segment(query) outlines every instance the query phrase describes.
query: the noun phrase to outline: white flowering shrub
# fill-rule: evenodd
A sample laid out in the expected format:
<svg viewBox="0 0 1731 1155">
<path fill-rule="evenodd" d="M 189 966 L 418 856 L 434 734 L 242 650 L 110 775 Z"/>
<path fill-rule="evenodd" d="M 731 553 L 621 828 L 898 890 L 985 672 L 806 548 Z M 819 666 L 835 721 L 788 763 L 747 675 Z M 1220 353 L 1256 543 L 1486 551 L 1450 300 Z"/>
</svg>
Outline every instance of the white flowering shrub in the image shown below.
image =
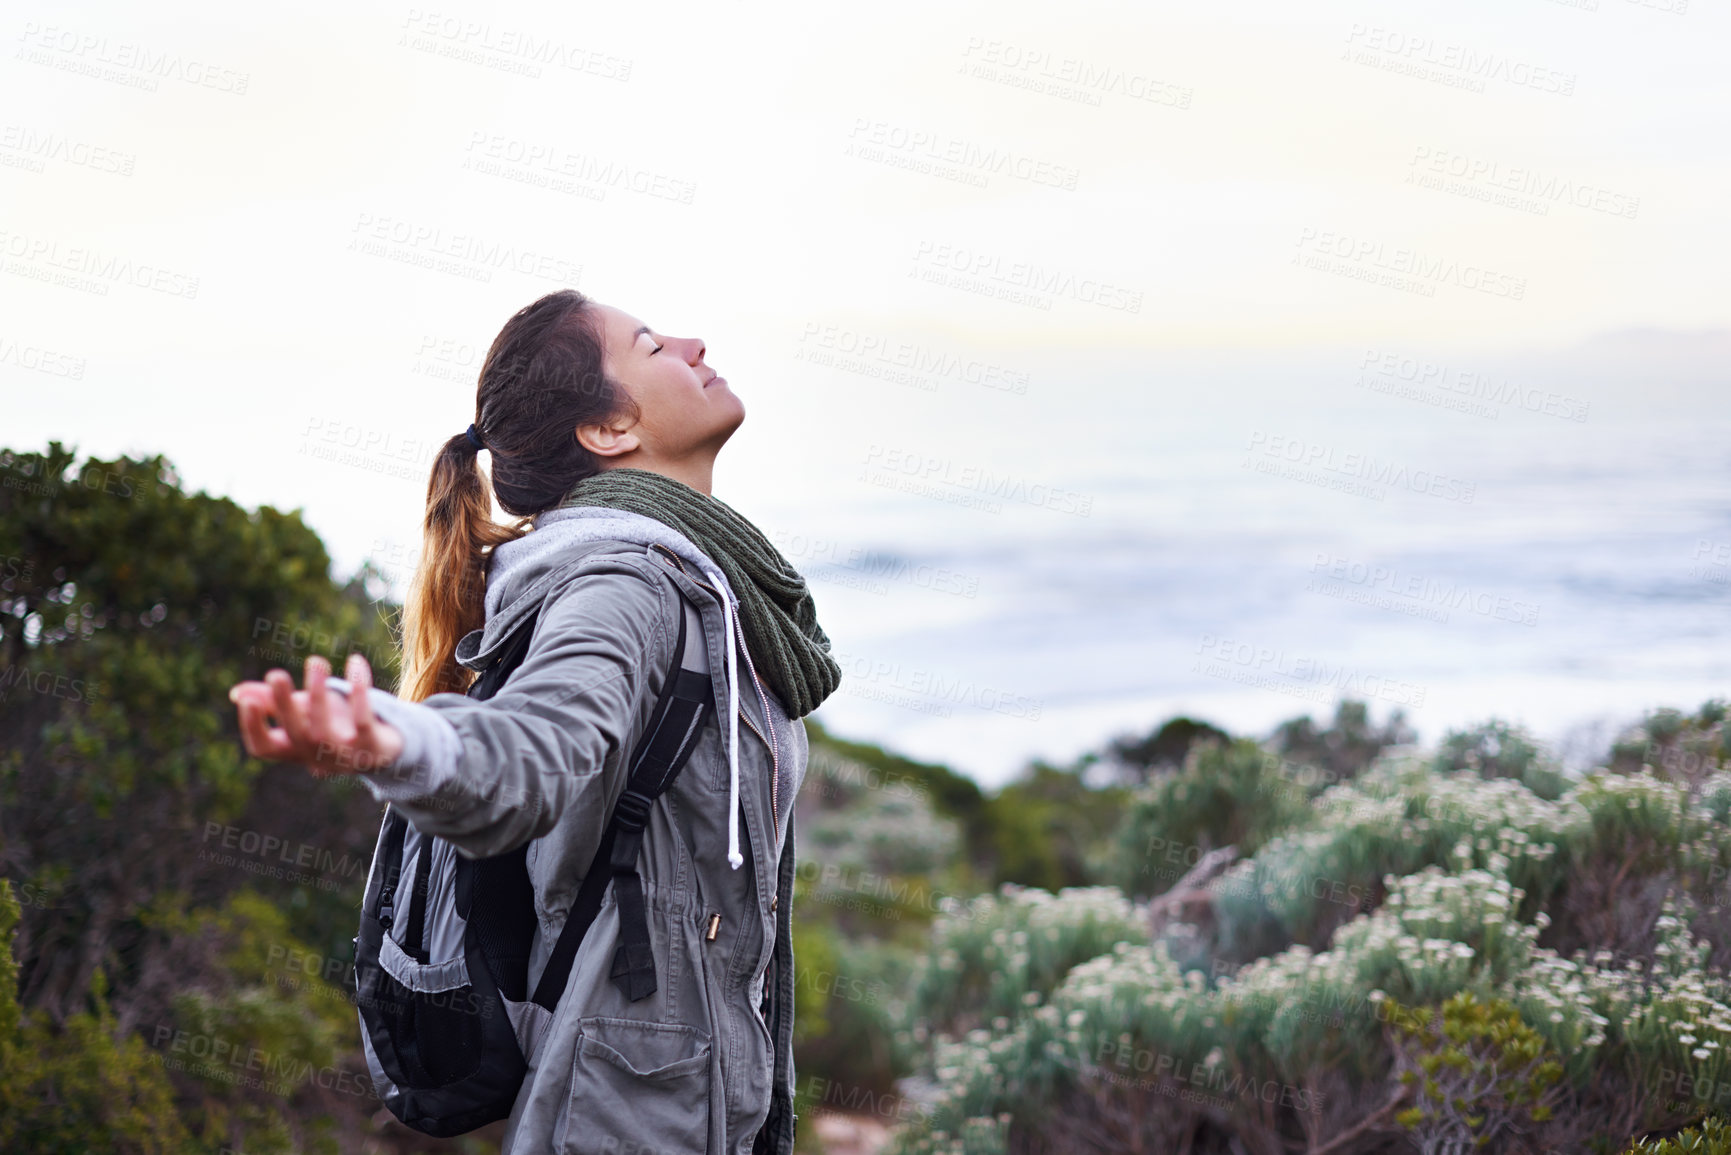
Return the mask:
<svg viewBox="0 0 1731 1155">
<path fill-rule="evenodd" d="M 1055 987 L 1076 964 L 1100 955 L 1120 942 L 1147 937 L 1147 915 L 1113 887 L 1067 888 L 1055 894 L 1005 883 L 998 892 L 951 905 L 933 924 L 932 949 L 915 968 L 911 1008 L 913 1042 L 922 1044 L 932 1031 L 955 1033 L 1000 1017 L 1014 1016 Z"/>
<path fill-rule="evenodd" d="M 1699 816 L 1704 821 L 1721 824 L 1731 822 L 1731 771 L 1718 770 L 1712 773 L 1704 782 L 1697 801 Z"/>
<path fill-rule="evenodd" d="M 1591 773 L 1548 800 L 1511 775 L 1487 778 L 1474 769 L 1438 772 L 1423 757 L 1398 755 L 1320 793 L 1306 822 L 1275 837 L 1213 882 L 1210 916 L 1187 922 L 1214 977 L 1148 939 L 1137 908 L 1106 887 L 1087 892 L 1094 910 L 1034 891 L 1005 891 L 938 920 L 911 1008 L 924 1018 L 930 1110 L 898 1135 L 897 1152 L 936 1151 L 972 1126 L 976 1149 L 1022 1153 L 1131 1150 L 1270 1151 L 1328 1147 L 1339 1155 L 1387 1150 L 1403 1128 L 1414 1151 L 1446 1134 L 1486 1139 L 1482 1150 L 1617 1151 L 1633 1134 L 1731 1110 L 1731 979 L 1710 963 L 1727 922 L 1719 909 L 1731 860 L 1731 771 L 1675 780 L 1649 771 Z M 1508 1064 L 1532 1084 L 1520 1097 L 1493 1094 L 1476 1075 Z M 1423 1039 L 1396 1030 L 1395 1007 L 1444 1033 Z M 1449 1042 L 1449 1007 L 1478 1033 Z"/>
<path fill-rule="evenodd" d="M 1117 833 L 1113 880 L 1134 896 L 1156 895 L 1167 890 L 1206 852 L 1229 845 L 1251 855 L 1271 836 L 1309 820 L 1307 787 L 1286 773 L 1291 765 L 1250 740 L 1239 739 L 1225 746 L 1210 742 L 1193 744 L 1180 771 L 1160 775 L 1136 790 Z"/>
<path fill-rule="evenodd" d="M 956 856 L 961 839 L 956 821 L 937 815 L 923 796 L 879 790 L 865 792 L 842 809 L 820 811 L 801 833 L 802 853 L 850 872 L 867 871 L 882 875 L 911 875 L 932 873 Z"/>
</svg>

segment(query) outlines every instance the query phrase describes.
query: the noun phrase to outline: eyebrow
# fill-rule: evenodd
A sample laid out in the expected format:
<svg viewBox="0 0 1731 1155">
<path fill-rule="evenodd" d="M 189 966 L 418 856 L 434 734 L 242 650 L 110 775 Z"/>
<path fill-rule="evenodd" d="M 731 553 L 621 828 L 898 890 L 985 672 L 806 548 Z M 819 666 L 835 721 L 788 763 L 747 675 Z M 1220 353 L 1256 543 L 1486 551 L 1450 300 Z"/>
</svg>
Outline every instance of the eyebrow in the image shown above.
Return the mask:
<svg viewBox="0 0 1731 1155">
<path fill-rule="evenodd" d="M 651 333 L 649 326 L 642 326 L 635 331 L 632 336 L 633 342 L 634 343 L 637 337 L 643 335 Z"/>
</svg>

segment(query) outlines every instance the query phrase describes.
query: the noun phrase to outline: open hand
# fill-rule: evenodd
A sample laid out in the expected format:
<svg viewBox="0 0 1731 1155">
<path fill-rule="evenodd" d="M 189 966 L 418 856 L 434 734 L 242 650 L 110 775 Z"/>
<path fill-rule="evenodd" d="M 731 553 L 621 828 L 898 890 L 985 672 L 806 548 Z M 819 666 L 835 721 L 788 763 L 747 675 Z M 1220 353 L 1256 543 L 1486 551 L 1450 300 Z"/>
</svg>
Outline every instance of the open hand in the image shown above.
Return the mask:
<svg viewBox="0 0 1731 1155">
<path fill-rule="evenodd" d="M 349 656 L 345 674 L 350 686 L 347 703 L 325 684 L 331 665 L 322 655 L 310 655 L 305 662 L 305 690 L 296 690 L 289 672 L 278 667 L 267 672 L 263 681 L 243 681 L 230 688 L 229 697 L 238 707 L 241 734 L 247 753 L 263 759 L 301 763 L 317 778 L 374 771 L 395 760 L 403 751 L 403 737 L 397 729 L 374 717 L 367 693 L 372 684 L 370 667 L 361 653 Z M 272 717 L 279 725 L 267 725 Z"/>
</svg>

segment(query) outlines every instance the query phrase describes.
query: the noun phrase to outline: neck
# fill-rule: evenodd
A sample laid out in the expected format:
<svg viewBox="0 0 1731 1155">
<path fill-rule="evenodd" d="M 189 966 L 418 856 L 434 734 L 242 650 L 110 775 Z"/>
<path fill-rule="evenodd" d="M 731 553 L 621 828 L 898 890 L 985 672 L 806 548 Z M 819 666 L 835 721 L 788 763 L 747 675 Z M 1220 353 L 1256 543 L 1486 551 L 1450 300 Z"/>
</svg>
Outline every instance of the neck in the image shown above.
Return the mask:
<svg viewBox="0 0 1731 1155">
<path fill-rule="evenodd" d="M 605 469 L 632 468 L 660 474 L 678 481 L 708 496 L 712 496 L 714 456 L 693 458 L 679 461 L 667 461 L 644 457 L 639 450 L 619 457 L 607 465 Z"/>
</svg>

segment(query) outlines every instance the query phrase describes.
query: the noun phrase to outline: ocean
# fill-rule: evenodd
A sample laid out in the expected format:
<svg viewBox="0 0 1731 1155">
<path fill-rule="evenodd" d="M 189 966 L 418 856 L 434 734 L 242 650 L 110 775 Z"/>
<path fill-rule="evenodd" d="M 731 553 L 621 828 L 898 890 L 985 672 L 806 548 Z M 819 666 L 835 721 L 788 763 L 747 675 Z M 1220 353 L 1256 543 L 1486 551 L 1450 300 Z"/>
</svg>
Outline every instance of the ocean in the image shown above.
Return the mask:
<svg viewBox="0 0 1731 1155">
<path fill-rule="evenodd" d="M 1524 725 L 1578 769 L 1600 757 L 1614 733 L 1657 705 L 1691 710 L 1731 689 L 1730 335 L 1634 331 L 1543 352 L 1452 352 L 1373 345 L 1306 354 L 1205 351 L 1116 358 L 1007 358 L 1020 368 L 989 383 L 938 372 L 912 384 L 858 359 L 813 370 L 811 411 L 785 420 L 830 423 L 799 463 L 799 484 L 752 491 L 739 499 L 810 583 L 844 681 L 814 717 L 830 729 L 1000 785 L 1036 758 L 1059 764 L 1182 713 L 1255 737 L 1291 716 L 1329 717 L 1342 696 L 1367 700 L 1376 720 L 1400 709 L 1426 743 L 1492 716 Z"/>
</svg>

